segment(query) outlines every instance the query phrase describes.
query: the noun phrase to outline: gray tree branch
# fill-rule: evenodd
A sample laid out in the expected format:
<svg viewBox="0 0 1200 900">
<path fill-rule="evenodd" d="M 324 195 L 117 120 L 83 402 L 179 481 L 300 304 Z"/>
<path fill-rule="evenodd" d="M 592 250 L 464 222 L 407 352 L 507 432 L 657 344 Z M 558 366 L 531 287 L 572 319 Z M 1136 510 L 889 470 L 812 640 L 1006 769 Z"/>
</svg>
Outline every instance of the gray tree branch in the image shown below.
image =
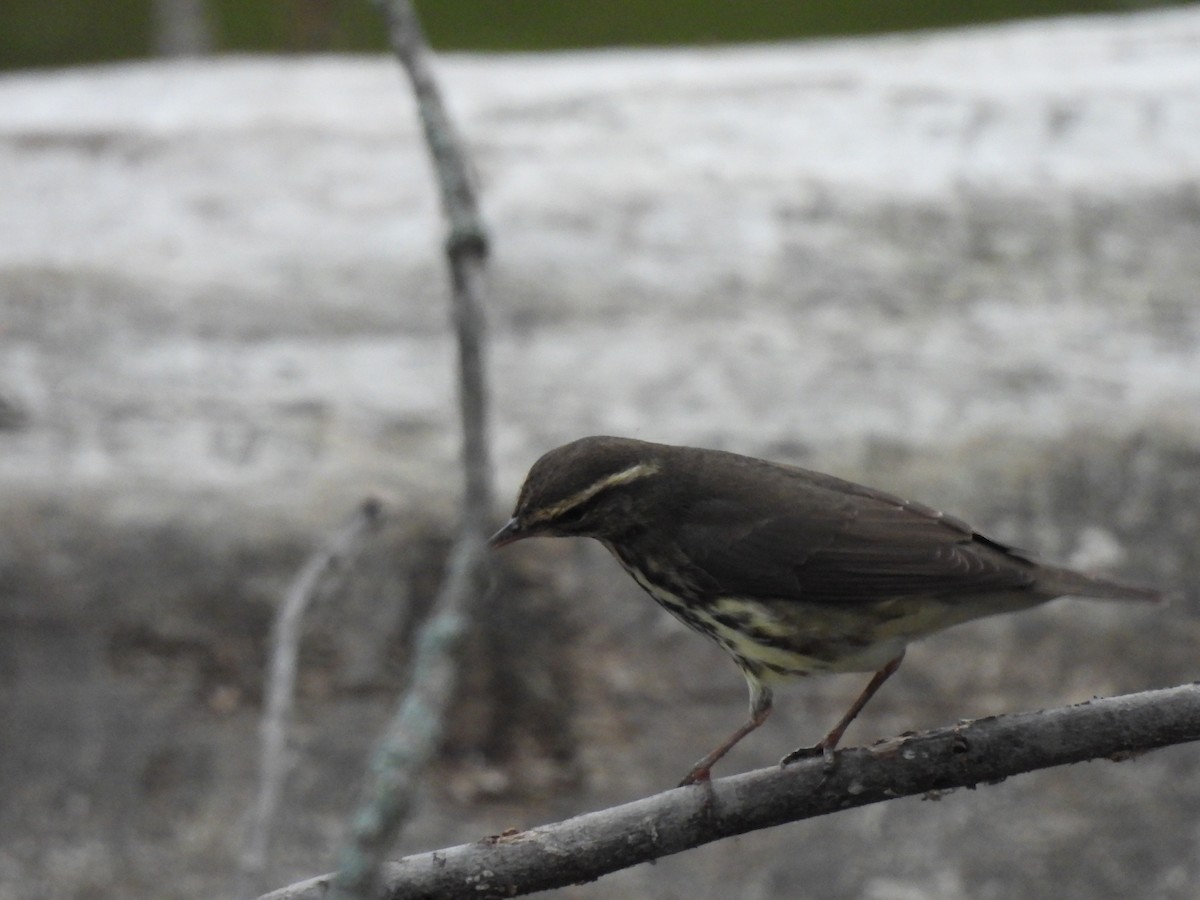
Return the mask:
<svg viewBox="0 0 1200 900">
<path fill-rule="evenodd" d="M 410 80 L 439 186 L 443 211 L 448 223 L 446 246 L 453 286 L 452 309 L 459 354 L 459 394 L 463 440 L 463 458 L 466 481 L 464 497 L 464 526 L 483 528 L 491 518 L 493 493 L 487 427 L 487 390 L 484 366 L 485 305 L 484 270 L 488 247 L 487 233 L 480 214 L 469 163 L 443 101 L 430 62 L 430 52 L 418 16 L 409 0 L 374 0 L 384 15 L 391 45 Z"/>
<path fill-rule="evenodd" d="M 365 800 L 351 823 L 351 833 L 339 856 L 339 871 L 332 885 L 334 897 L 366 899 L 379 893 L 381 867 L 416 802 L 422 774 L 439 743 L 457 679 L 458 651 L 474 609 L 487 598 L 490 576 L 484 540 L 492 513 L 492 480 L 488 441 L 484 348 L 484 275 L 487 241 L 465 157 L 444 106 L 429 61 L 429 51 L 416 12 L 407 0 L 379 0 L 392 46 L 410 79 L 439 185 L 443 209 L 449 225 L 446 247 L 452 282 L 452 313 L 458 348 L 458 385 L 465 480 L 459 536 L 451 551 L 446 576 L 430 616 L 417 638 L 409 688 L 373 760 Z"/>
<path fill-rule="evenodd" d="M 917 734 L 903 735 L 866 747 L 838 751 L 836 768 L 827 773 L 820 758 L 756 771 L 665 793 L 556 823 L 405 858 L 386 867 L 382 884 L 373 898 L 395 900 L 402 898 L 511 897 L 592 880 L 608 873 L 742 833 L 897 798 L 993 783 L 1029 771 L 1100 758 L 1122 760 L 1152 749 L 1200 739 L 1200 684 L 1194 684 L 1092 701 L 1069 707 L 986 718 Z M 332 876 L 324 875 L 266 894 L 259 900 L 314 900 L 325 897 Z"/>
<path fill-rule="evenodd" d="M 292 582 L 276 615 L 271 635 L 270 661 L 262 720 L 259 788 L 241 860 L 243 879 L 261 889 L 260 879 L 266 867 L 271 834 L 289 765 L 288 732 L 294 700 L 298 656 L 304 615 L 329 571 L 344 564 L 358 553 L 367 537 L 381 522 L 382 510 L 378 500 L 368 499 L 319 547 L 308 557 Z"/>
</svg>

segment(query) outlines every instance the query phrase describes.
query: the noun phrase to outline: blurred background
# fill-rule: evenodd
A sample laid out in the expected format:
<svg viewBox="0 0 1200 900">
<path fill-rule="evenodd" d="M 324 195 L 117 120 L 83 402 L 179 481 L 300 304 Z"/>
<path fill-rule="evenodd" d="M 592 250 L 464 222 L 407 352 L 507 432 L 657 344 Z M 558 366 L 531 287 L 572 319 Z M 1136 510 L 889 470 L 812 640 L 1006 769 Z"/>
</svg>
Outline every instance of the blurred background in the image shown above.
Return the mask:
<svg viewBox="0 0 1200 900">
<path fill-rule="evenodd" d="M 993 0 L 969 4 L 934 2 L 902 4 L 878 0 L 860 2 L 693 2 L 682 8 L 660 3 L 619 1 L 583 6 L 573 3 L 520 0 L 476 2 L 426 2 L 416 4 L 433 47 L 444 50 L 531 51 L 618 46 L 659 46 L 782 40 L 959 26 L 1023 18 L 1129 11 L 1173 4 L 1148 0 Z M 383 51 L 386 42 L 376 12 L 366 0 L 117 0 L 100 5 L 84 0 L 63 0 L 50 4 L 27 0 L 8 0 L 0 11 L 0 68 L 59 66 L 137 59 L 155 56 L 218 53 L 290 53 Z"/>
<path fill-rule="evenodd" d="M 651 5 L 495 2 L 422 5 L 442 83 L 476 169 L 493 242 L 489 349 L 499 524 L 531 462 L 546 449 L 587 433 L 610 433 L 740 451 L 829 471 L 949 510 L 992 536 L 1058 561 L 1176 590 L 1169 609 L 1072 601 L 960 627 L 920 644 L 847 735 L 847 745 L 970 718 L 1195 680 L 1200 569 L 1200 6 L 754 3 Z M 240 868 L 255 787 L 269 628 L 284 592 L 311 550 L 368 494 L 382 498 L 389 520 L 354 565 L 323 585 L 304 629 L 290 775 L 263 887 L 329 870 L 366 761 L 405 681 L 411 641 L 436 589 L 460 491 L 457 414 L 438 201 L 411 98 L 368 3 L 4 3 L 0 5 L 0 746 L 0 900 L 249 896 Z M 499 589 L 476 624 L 448 735 L 397 855 L 474 840 L 664 790 L 745 716 L 745 684 L 730 661 L 651 604 L 596 545 L 531 540 L 497 555 Z M 1184 745 L 1133 760 L 1048 771 L 929 802 L 914 798 L 740 837 L 554 894 L 563 898 L 1099 898 L 1191 900 L 1200 881 L 1200 751 Z M 798 685 L 717 774 L 763 766 L 825 732 L 864 682 L 848 675 Z"/>
</svg>

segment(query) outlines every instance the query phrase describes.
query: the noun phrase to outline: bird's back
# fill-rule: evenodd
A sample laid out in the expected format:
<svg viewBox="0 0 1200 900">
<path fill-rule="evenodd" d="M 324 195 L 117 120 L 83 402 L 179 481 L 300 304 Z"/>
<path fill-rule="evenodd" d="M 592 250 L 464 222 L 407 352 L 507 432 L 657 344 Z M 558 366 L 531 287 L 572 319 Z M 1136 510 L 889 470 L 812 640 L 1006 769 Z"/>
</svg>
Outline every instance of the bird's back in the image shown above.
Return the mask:
<svg viewBox="0 0 1200 900">
<path fill-rule="evenodd" d="M 1158 592 L 1039 563 L 1031 555 L 980 534 L 960 519 L 886 492 L 815 471 L 723 452 L 675 448 L 679 460 L 667 469 L 679 482 L 669 493 L 687 499 L 666 509 L 669 520 L 658 529 L 671 534 L 685 556 L 711 578 L 718 593 L 800 600 L 807 603 L 857 604 L 916 597 L 969 600 L 981 595 L 1017 592 L 1028 594 L 1030 604 L 1068 594 L 1110 599 L 1153 600 Z"/>
</svg>

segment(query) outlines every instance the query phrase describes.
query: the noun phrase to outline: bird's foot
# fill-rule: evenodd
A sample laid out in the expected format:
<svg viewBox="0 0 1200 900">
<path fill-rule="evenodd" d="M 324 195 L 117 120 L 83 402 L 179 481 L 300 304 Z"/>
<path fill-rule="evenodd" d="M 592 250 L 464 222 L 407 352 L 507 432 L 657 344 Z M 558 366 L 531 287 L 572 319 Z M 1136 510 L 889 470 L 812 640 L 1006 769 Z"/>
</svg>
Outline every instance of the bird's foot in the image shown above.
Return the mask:
<svg viewBox="0 0 1200 900">
<path fill-rule="evenodd" d="M 711 775 L 710 766 L 698 766 L 690 771 L 680 782 L 678 786 L 683 787 L 701 783 L 708 783 L 711 779 Z"/>
</svg>

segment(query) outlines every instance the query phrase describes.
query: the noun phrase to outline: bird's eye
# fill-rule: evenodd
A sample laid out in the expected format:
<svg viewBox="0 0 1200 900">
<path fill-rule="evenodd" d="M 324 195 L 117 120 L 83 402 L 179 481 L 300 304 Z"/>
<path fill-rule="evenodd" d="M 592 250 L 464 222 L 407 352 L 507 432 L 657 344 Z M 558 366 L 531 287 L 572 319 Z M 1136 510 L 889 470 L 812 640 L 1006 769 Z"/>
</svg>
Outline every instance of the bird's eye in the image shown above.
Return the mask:
<svg viewBox="0 0 1200 900">
<path fill-rule="evenodd" d="M 554 516 L 552 523 L 556 528 L 575 528 L 582 524 L 592 517 L 602 504 L 608 502 L 607 494 L 612 492 L 598 492 L 583 499 Z"/>
<path fill-rule="evenodd" d="M 585 502 L 570 507 L 554 517 L 553 524 L 557 527 L 577 525 L 584 520 L 590 508 L 590 504 Z"/>
</svg>

